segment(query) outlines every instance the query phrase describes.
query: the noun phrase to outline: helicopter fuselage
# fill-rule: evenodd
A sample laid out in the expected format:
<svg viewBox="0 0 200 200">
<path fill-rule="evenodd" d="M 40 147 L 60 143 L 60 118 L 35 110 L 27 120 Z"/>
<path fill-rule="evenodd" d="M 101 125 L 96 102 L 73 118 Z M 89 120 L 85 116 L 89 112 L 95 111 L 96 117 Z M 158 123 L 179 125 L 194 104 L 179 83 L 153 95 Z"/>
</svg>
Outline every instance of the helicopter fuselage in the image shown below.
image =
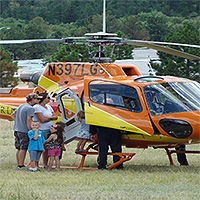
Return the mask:
<svg viewBox="0 0 200 200">
<path fill-rule="evenodd" d="M 67 62 L 63 63 L 49 63 L 38 81 L 38 88 L 32 89 L 16 88 L 5 90 L 0 94 L 1 104 L 0 118 L 11 120 L 10 115 L 19 105 L 25 102 L 25 96 L 32 92 L 37 92 L 48 91 L 52 98 L 57 98 L 58 106 L 52 103 L 57 114 L 61 116 L 61 120 L 65 122 L 69 127 L 73 125 L 71 118 L 76 121 L 75 116 L 79 109 L 84 109 L 86 114 L 86 123 L 90 124 L 118 129 L 122 131 L 122 143 L 127 147 L 147 148 L 148 146 L 159 147 L 174 147 L 181 144 L 200 143 L 200 126 L 199 122 L 200 114 L 200 108 L 197 100 L 197 96 L 199 92 L 199 84 L 196 82 L 175 77 L 142 76 L 137 67 L 131 64 L 85 63 L 76 63 Z M 64 92 L 69 89 L 81 100 L 77 109 L 77 104 L 70 94 Z M 71 140 L 65 131 L 65 143 Z M 129 99 L 129 104 L 125 103 L 125 99 Z M 64 112 L 60 112 L 62 108 Z"/>
</svg>

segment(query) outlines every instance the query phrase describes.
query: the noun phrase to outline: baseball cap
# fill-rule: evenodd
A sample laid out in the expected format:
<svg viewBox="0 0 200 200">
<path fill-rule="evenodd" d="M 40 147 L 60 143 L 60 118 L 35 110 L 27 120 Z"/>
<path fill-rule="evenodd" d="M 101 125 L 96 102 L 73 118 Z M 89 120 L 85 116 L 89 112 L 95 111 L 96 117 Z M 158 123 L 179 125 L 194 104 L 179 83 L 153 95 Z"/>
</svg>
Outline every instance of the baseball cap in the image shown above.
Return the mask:
<svg viewBox="0 0 200 200">
<path fill-rule="evenodd" d="M 30 100 L 39 98 L 43 98 L 44 97 L 37 95 L 39 94 L 33 93 L 29 94 L 26 96 L 27 101 L 28 100 Z"/>
</svg>

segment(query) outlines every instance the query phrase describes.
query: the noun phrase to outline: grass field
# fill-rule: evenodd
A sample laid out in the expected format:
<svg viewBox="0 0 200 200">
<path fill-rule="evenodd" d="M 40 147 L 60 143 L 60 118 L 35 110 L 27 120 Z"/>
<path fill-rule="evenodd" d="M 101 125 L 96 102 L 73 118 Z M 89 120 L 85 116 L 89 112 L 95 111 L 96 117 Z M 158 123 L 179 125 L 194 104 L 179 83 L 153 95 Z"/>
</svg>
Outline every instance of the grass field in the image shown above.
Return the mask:
<svg viewBox="0 0 200 200">
<path fill-rule="evenodd" d="M 160 149 L 155 150 L 151 148 L 145 150 L 141 149 L 123 149 L 123 152 L 135 152 L 136 156 L 132 160 L 125 163 L 124 170 L 99 171 L 71 170 L 61 169 L 63 170 L 50 172 L 43 170 L 41 172 L 17 171 L 16 166 L 14 142 L 14 138 L 12 128 L 14 123 L 9 121 L 0 120 L 0 125 L 1 129 L 0 134 L 0 199 L 6 200 L 55 200 L 59 199 L 80 200 L 133 200 L 199 200 L 200 194 L 199 185 L 200 187 L 200 155 L 187 155 L 190 166 L 186 167 L 175 166 L 169 166 L 169 161 L 165 151 Z M 68 166 L 78 166 L 80 159 L 80 155 L 75 155 L 74 151 L 76 146 L 76 140 L 66 146 L 67 151 L 64 154 L 60 164 Z M 96 156 L 89 156 L 86 161 L 86 166 L 96 167 Z M 191 145 L 186 149 L 200 150 L 200 145 Z M 112 163 L 112 158 L 108 158 L 108 163 Z M 30 160 L 27 153 L 26 163 Z M 176 155 L 173 155 L 175 161 Z"/>
</svg>

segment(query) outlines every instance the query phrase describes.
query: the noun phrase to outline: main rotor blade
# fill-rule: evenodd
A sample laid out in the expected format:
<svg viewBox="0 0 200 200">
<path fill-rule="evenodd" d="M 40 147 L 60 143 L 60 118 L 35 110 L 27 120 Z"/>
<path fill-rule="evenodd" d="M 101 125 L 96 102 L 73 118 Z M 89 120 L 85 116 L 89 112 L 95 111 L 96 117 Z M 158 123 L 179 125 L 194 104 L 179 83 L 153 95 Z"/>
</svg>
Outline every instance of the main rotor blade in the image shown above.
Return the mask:
<svg viewBox="0 0 200 200">
<path fill-rule="evenodd" d="M 179 46 L 188 47 L 200 48 L 200 45 L 196 45 L 188 44 L 177 43 L 163 42 L 151 41 L 147 41 L 150 43 L 156 44 L 167 45 Z"/>
<path fill-rule="evenodd" d="M 184 52 L 174 49 L 168 47 L 162 46 L 155 44 L 152 42 L 146 41 L 128 40 L 124 40 L 124 43 L 131 45 L 146 47 L 160 51 L 166 53 L 173 55 L 174 55 L 188 59 L 196 60 L 200 60 L 200 57 Z M 185 46 L 189 47 L 188 46 L 192 47 L 197 46 L 197 48 L 200 48 L 198 45 L 194 45 L 190 46 L 190 45 L 189 45 L 184 44 L 180 46 Z M 165 43 L 166 44 L 171 44 L 171 45 L 174 43 L 167 43 L 158 42 L 158 43 L 163 44 Z M 176 44 L 178 45 L 177 42 Z"/>
<path fill-rule="evenodd" d="M 19 44 L 34 43 L 64 43 L 65 39 L 31 39 L 29 40 L 2 40 L 0 41 L 0 45 L 13 44 Z"/>
</svg>

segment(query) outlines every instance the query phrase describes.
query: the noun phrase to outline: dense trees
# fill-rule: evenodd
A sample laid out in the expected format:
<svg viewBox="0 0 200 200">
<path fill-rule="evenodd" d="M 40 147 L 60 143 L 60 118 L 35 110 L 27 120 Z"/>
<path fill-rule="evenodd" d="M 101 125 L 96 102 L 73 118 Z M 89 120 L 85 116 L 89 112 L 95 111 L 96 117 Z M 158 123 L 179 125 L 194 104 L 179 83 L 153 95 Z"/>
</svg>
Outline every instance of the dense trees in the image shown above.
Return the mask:
<svg viewBox="0 0 200 200">
<path fill-rule="evenodd" d="M 13 62 L 9 53 L 9 52 L 2 49 L 0 51 L 0 83 L 0 87 L 13 87 L 17 85 L 18 83 L 18 79 L 12 75 L 14 75 L 14 72 L 16 72 L 18 68 L 17 69 L 17 64 Z"/>
<path fill-rule="evenodd" d="M 180 57 L 175 56 L 159 52 L 159 56 L 161 60 L 162 61 L 160 65 L 156 64 L 152 64 L 152 67 L 156 70 L 158 75 L 167 75 L 178 76 L 200 81 L 200 62 L 198 61 L 185 59 Z M 194 44 L 198 44 L 200 41 L 199 35 L 200 35 L 199 25 L 199 21 L 196 21 L 196 23 L 192 22 L 188 20 L 185 20 L 184 22 L 178 25 L 176 25 L 176 29 L 174 26 L 174 31 L 168 34 L 166 38 L 166 40 L 170 42 L 187 43 Z M 186 47 L 174 47 L 178 50 L 182 51 L 199 56 L 200 58 L 200 50 L 196 48 Z"/>
<path fill-rule="evenodd" d="M 102 4 L 103 0 L 58 0 L 54 1 L 50 0 L 7 0 L 5 1 L 0 1 L 0 9 L 1 7 L 0 17 L 7 18 L 13 17 L 12 18 L 25 20 L 27 22 L 38 16 L 42 18 L 52 24 L 63 23 L 67 23 L 74 22 L 78 21 L 80 26 L 83 22 L 83 19 L 89 18 L 90 16 L 100 14 L 102 13 Z M 160 0 L 141 0 L 143 1 L 135 0 L 122 1 L 120 0 L 107 0 L 107 8 L 116 18 L 125 17 L 132 15 L 136 15 L 142 12 L 146 12 L 158 11 L 163 13 L 169 16 L 175 16 L 187 18 L 191 16 L 199 15 L 199 0 L 186 0 L 182 1 Z"/>
</svg>

